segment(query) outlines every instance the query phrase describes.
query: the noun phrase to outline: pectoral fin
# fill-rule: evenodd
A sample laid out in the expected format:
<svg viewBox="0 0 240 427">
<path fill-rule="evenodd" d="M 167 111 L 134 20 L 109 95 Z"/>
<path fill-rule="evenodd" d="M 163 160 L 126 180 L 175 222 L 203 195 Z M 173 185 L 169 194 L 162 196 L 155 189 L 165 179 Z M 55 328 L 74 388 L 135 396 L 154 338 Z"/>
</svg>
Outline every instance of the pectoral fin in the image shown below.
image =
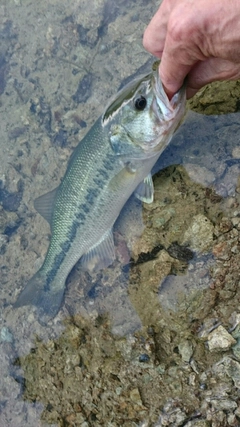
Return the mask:
<svg viewBox="0 0 240 427">
<path fill-rule="evenodd" d="M 51 224 L 51 221 L 54 203 L 55 203 L 55 199 L 58 188 L 58 187 L 53 190 L 35 199 L 34 204 L 35 209 L 43 216 L 43 218 Z"/>
<path fill-rule="evenodd" d="M 138 199 L 146 203 L 152 203 L 154 198 L 154 188 L 151 174 L 149 174 L 138 186 L 135 191 L 135 194 Z"/>
<path fill-rule="evenodd" d="M 91 271 L 95 272 L 108 266 L 114 261 L 115 257 L 115 253 L 113 237 L 112 230 L 110 230 L 106 233 L 105 233 L 101 240 L 85 254 L 81 257 L 81 264 L 82 268 Z"/>
</svg>

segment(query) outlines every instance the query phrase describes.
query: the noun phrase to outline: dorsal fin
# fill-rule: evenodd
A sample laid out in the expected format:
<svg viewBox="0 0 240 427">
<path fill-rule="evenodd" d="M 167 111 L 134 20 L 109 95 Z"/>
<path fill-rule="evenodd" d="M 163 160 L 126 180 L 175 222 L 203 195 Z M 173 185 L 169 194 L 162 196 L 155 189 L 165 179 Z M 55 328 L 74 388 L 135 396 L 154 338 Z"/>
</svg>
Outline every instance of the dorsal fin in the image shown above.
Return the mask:
<svg viewBox="0 0 240 427">
<path fill-rule="evenodd" d="M 34 205 L 35 209 L 39 212 L 40 216 L 41 214 L 45 220 L 49 222 L 50 226 L 51 225 L 51 221 L 54 203 L 55 203 L 55 199 L 58 188 L 58 187 L 49 192 L 44 194 L 36 199 L 35 198 Z"/>
</svg>

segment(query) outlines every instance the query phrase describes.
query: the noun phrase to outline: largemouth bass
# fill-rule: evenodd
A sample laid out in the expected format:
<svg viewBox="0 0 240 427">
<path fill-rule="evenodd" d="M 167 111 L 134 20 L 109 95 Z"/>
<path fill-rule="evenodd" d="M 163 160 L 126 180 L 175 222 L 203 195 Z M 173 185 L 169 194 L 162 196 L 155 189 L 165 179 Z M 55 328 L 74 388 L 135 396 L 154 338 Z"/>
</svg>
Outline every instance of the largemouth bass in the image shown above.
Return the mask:
<svg viewBox="0 0 240 427">
<path fill-rule="evenodd" d="M 121 210 L 134 191 L 140 200 L 150 204 L 153 200 L 153 184 L 151 176 L 151 170 L 162 152 L 166 147 L 185 113 L 185 91 L 183 87 L 169 102 L 160 80 L 157 67 L 152 72 L 133 81 L 120 91 L 76 148 L 70 159 L 64 178 L 58 188 L 38 198 L 35 202 L 35 207 L 51 225 L 51 241 L 42 267 L 29 281 L 15 303 L 15 307 L 31 304 L 38 306 L 41 316 L 54 317 L 59 309 L 63 298 L 67 276 L 77 261 L 81 258 L 82 267 L 91 270 L 95 270 L 111 264 L 115 258 L 112 228 Z"/>
</svg>

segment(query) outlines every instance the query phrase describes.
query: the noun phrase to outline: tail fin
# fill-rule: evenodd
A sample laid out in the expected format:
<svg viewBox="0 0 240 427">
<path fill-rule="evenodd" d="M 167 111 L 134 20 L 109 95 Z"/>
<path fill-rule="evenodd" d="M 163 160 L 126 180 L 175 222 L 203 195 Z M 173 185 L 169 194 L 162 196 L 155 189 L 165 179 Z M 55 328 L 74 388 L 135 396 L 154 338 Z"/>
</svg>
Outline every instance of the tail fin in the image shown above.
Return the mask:
<svg viewBox="0 0 240 427">
<path fill-rule="evenodd" d="M 45 323 L 56 315 L 61 305 L 64 293 L 64 286 L 61 288 L 56 290 L 46 286 L 46 276 L 40 269 L 29 281 L 23 291 L 22 291 L 14 305 L 14 308 L 27 305 L 34 305 L 38 308 L 39 320 L 40 321 Z"/>
</svg>

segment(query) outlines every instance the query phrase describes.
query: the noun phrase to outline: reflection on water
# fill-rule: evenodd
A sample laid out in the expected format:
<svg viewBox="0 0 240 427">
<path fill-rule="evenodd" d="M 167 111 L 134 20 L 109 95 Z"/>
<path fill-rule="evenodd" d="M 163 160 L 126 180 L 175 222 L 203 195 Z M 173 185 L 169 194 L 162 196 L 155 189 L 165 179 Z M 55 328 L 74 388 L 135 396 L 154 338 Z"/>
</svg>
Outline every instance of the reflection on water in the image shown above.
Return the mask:
<svg viewBox="0 0 240 427">
<path fill-rule="evenodd" d="M 157 2 L 94 2 L 90 7 L 86 1 L 70 1 L 67 6 L 58 0 L 39 4 L 11 0 L 0 5 L 0 39 L 1 149 L 0 206 L 1 298 L 0 353 L 1 378 L 0 383 L 0 426 L 7 426 L 154 426 L 236 426 L 240 423 L 239 390 L 240 386 L 239 277 L 240 190 L 239 179 L 240 155 L 238 140 L 240 122 L 238 114 L 208 117 L 191 113 L 156 166 L 154 203 L 142 206 L 133 196 L 115 226 L 116 261 L 112 267 L 91 276 L 77 266 L 69 276 L 65 302 L 58 316 L 46 328 L 38 323 L 31 308 L 11 309 L 19 290 L 42 263 L 49 240 L 49 228 L 31 206 L 34 198 L 56 186 L 64 173 L 67 160 L 74 147 L 103 110 L 107 100 L 128 76 L 149 65 L 149 55 L 141 49 L 142 32 L 157 6 Z"/>
</svg>

